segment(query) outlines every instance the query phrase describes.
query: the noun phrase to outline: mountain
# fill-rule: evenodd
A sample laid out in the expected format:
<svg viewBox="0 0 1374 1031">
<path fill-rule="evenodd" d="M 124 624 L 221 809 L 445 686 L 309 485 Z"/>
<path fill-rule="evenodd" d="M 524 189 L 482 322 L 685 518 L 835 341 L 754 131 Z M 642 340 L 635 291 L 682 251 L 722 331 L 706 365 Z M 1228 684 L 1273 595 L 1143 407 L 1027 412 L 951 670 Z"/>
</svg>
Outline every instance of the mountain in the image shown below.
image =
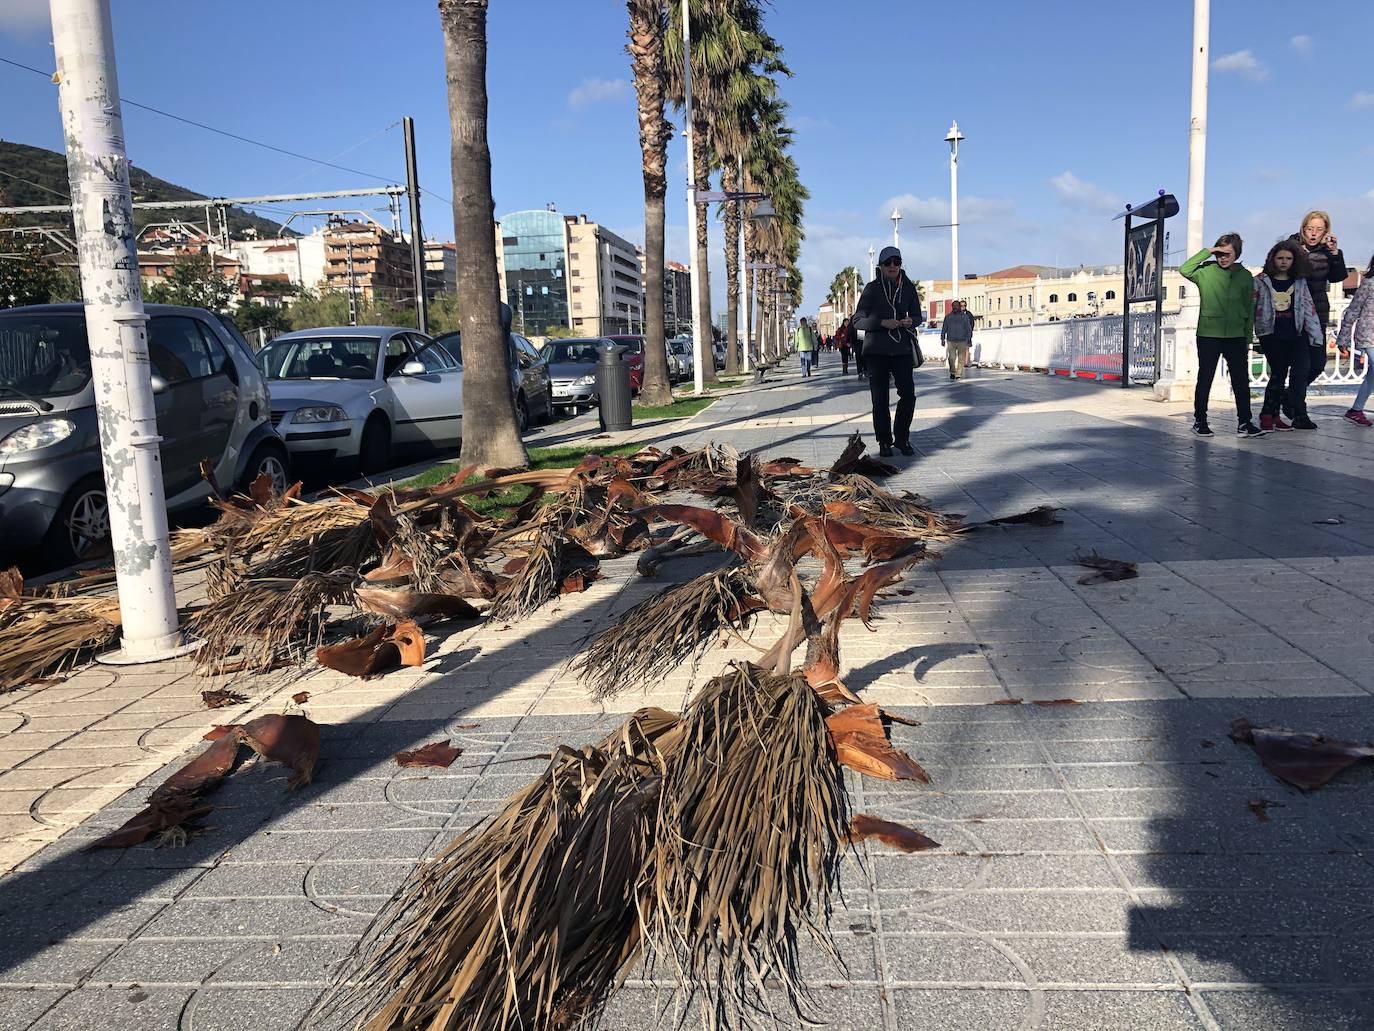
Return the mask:
<svg viewBox="0 0 1374 1031">
<path fill-rule="evenodd" d="M 0 139 L 0 197 L 4 198 L 3 206 L 21 206 L 61 204 L 70 195 L 66 156 L 62 153 Z M 187 200 L 187 208 L 146 210 L 135 207 L 135 226 L 139 229 L 152 222 L 164 222 L 174 218 L 203 222 L 205 196 L 154 176 L 136 166 L 131 166 L 130 179 L 134 202 Z M 280 236 L 280 224 L 231 206 L 228 213 L 231 235 L 240 236 L 247 227 L 255 229 L 260 238 Z M 64 220 L 70 229 L 70 219 L 58 213 L 11 216 L 19 225 L 56 225 Z"/>
</svg>

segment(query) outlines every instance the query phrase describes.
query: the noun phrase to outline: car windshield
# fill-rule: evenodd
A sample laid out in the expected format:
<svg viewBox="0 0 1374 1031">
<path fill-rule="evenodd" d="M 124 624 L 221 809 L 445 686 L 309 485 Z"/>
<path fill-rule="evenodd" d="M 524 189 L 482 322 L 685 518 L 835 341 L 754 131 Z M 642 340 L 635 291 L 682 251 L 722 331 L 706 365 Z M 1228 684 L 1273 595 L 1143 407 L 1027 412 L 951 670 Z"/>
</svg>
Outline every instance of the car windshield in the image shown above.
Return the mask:
<svg viewBox="0 0 1374 1031">
<path fill-rule="evenodd" d="M 547 345 L 545 355 L 549 364 L 561 364 L 565 363 L 595 365 L 598 360 L 599 345 L 597 341 L 585 340 L 587 341 L 565 341 L 553 342 Z"/>
<path fill-rule="evenodd" d="M 91 366 L 84 317 L 78 314 L 0 314 L 0 389 L 0 394 L 17 391 L 37 397 L 47 397 L 71 395 L 83 389 L 91 379 Z"/>
<path fill-rule="evenodd" d="M 262 369 L 269 380 L 333 379 L 373 379 L 376 374 L 379 340 L 375 337 L 313 337 L 302 339 L 276 341 L 258 354 Z"/>
</svg>

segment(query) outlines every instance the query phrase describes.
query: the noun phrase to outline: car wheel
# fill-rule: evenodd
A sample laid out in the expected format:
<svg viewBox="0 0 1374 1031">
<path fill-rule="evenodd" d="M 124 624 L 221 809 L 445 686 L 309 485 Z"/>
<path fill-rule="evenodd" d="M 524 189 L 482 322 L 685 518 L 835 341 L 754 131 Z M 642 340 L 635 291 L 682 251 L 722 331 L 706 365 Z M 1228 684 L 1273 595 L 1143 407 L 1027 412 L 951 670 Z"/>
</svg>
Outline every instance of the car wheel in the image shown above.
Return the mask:
<svg viewBox="0 0 1374 1031">
<path fill-rule="evenodd" d="M 100 477 L 89 477 L 73 487 L 57 510 L 45 541 L 46 558 L 54 566 L 66 566 L 83 561 L 110 538 L 109 504 L 104 482 Z"/>
<path fill-rule="evenodd" d="M 530 418 L 528 406 L 525 396 L 521 392 L 516 399 L 516 406 L 517 426 L 519 433 L 523 435 L 530 428 Z"/>
<path fill-rule="evenodd" d="M 269 477 L 273 494 L 279 497 L 284 494 L 289 485 L 289 459 L 285 449 L 275 442 L 263 442 L 254 452 L 247 465 L 239 486 L 241 491 L 247 492 L 258 477 L 265 474 Z"/>
<path fill-rule="evenodd" d="M 360 444 L 358 463 L 362 473 L 367 474 L 378 472 L 386 468 L 389 461 L 391 448 L 390 429 L 384 418 L 380 416 L 375 416 L 365 424 Z"/>
</svg>

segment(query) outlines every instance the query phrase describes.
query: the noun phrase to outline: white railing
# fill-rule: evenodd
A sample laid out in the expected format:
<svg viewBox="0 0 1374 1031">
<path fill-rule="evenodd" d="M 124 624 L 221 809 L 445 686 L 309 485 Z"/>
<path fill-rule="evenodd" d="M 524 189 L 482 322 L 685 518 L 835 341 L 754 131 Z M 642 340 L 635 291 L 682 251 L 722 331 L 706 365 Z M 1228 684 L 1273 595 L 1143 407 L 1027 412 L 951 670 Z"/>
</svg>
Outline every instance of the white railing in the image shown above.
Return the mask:
<svg viewBox="0 0 1374 1031">
<path fill-rule="evenodd" d="M 1326 386 L 1340 388 L 1357 385 L 1364 380 L 1366 359 L 1364 352 L 1353 349 L 1344 355 L 1334 349 L 1334 343 L 1328 342 L 1328 362 L 1322 374 L 1312 385 L 1319 387 Z M 1268 384 L 1270 377 L 1268 362 L 1263 355 L 1251 352 L 1249 365 L 1250 383 L 1252 387 L 1262 387 Z M 1334 341 L 1334 334 L 1329 334 L 1329 340 Z"/>
</svg>

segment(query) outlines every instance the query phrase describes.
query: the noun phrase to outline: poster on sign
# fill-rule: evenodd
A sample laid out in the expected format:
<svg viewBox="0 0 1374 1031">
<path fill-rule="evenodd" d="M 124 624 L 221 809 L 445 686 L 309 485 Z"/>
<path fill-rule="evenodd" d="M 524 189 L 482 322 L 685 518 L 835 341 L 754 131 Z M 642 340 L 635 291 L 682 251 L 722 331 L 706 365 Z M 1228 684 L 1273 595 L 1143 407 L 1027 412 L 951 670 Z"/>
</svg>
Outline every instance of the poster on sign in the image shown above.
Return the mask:
<svg viewBox="0 0 1374 1031">
<path fill-rule="evenodd" d="M 1157 239 L 1161 224 L 1160 220 L 1151 222 L 1131 228 L 1128 235 L 1127 256 L 1127 302 L 1152 301 L 1159 299 L 1162 281 L 1157 263 Z"/>
</svg>

